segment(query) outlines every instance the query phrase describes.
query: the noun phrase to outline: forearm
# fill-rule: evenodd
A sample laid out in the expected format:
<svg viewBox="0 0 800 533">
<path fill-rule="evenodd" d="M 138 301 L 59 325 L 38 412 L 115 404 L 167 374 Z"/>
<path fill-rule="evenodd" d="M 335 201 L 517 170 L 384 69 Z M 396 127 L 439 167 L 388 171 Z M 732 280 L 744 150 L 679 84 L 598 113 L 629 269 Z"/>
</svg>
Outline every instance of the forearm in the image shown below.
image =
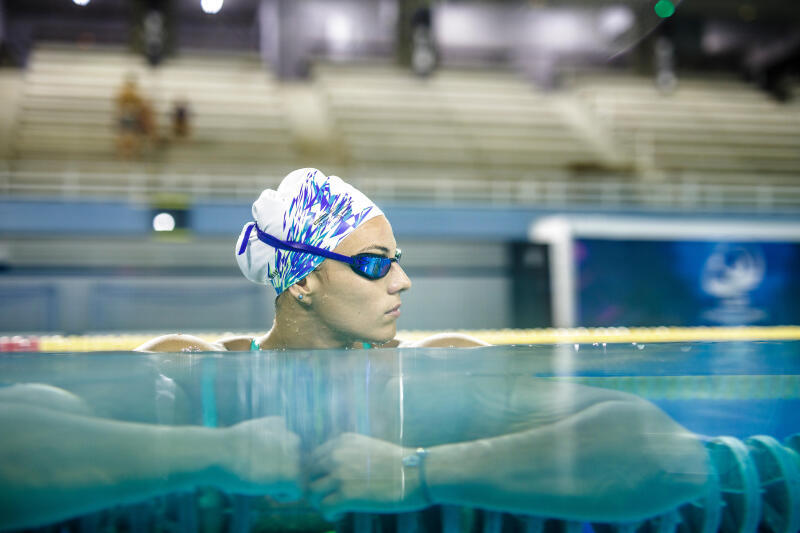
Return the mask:
<svg viewBox="0 0 800 533">
<path fill-rule="evenodd" d="M 705 450 L 699 442 L 655 407 L 645 402 L 625 402 L 611 401 L 595 405 L 553 424 L 499 437 L 433 447 L 426 459 L 426 480 L 434 503 L 456 504 L 575 520 L 628 521 L 655 515 L 701 495 L 708 475 L 708 465 Z"/>
<path fill-rule="evenodd" d="M 0 423 L 5 435 L 0 443 L 3 460 L 0 470 L 0 529 L 38 525 L 122 503 L 131 502 L 174 491 L 190 489 L 219 477 L 217 462 L 223 451 L 218 430 L 186 426 L 177 427 L 127 423 L 58 412 L 36 407 L 2 404 L 0 408 Z"/>
</svg>

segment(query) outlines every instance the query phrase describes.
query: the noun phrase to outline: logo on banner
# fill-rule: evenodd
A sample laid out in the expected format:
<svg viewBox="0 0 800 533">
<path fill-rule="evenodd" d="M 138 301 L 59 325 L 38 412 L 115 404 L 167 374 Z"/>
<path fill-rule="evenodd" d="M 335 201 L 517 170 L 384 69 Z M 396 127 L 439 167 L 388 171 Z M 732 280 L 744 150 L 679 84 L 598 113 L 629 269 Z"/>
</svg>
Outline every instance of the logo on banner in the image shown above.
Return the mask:
<svg viewBox="0 0 800 533">
<path fill-rule="evenodd" d="M 757 289 L 763 282 L 766 270 L 764 255 L 760 247 L 728 244 L 719 244 L 705 262 L 702 274 L 701 284 L 705 293 L 717 299 L 716 305 L 702 314 L 704 319 L 722 325 L 744 325 L 753 324 L 764 320 L 767 316 L 766 311 L 751 306 L 750 293 Z"/>
</svg>

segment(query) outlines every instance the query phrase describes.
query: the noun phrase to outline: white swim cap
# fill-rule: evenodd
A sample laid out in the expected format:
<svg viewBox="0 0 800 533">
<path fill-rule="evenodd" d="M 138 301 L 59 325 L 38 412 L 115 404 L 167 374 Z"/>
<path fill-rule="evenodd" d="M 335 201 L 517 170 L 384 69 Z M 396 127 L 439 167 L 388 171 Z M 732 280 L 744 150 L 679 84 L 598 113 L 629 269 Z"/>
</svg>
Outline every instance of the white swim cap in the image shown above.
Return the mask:
<svg viewBox="0 0 800 533">
<path fill-rule="evenodd" d="M 384 213 L 362 193 L 336 176 L 325 176 L 321 171 L 311 168 L 294 170 L 283 179 L 277 190 L 268 189 L 263 191 L 252 207 L 254 222 L 247 223 L 240 234 L 235 251 L 237 262 L 244 275 L 253 282 L 260 284 L 271 282 L 278 294 L 306 276 L 324 261 L 323 257 L 307 253 L 278 249 L 262 241 L 256 230 L 285 242 L 304 244 L 331 251 L 348 235 L 366 221 Z"/>
</svg>

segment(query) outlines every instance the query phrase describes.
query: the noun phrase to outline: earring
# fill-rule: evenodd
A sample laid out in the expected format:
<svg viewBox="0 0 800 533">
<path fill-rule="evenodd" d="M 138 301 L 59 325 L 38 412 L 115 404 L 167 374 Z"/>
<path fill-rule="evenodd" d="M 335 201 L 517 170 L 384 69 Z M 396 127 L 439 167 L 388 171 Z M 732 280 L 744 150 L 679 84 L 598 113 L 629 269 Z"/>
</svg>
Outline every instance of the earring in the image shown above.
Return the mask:
<svg viewBox="0 0 800 533">
<path fill-rule="evenodd" d="M 299 294 L 298 297 L 299 300 L 302 300 L 303 299 L 303 295 L 301 294 Z"/>
</svg>

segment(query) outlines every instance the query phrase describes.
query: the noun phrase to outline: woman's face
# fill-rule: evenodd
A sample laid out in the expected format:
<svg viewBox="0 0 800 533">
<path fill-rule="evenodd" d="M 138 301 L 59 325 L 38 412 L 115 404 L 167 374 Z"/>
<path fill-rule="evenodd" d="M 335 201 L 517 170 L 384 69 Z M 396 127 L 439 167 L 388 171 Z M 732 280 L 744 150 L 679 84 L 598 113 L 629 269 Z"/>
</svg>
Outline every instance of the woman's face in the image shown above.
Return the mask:
<svg viewBox="0 0 800 533">
<path fill-rule="evenodd" d="M 375 281 L 356 274 L 348 264 L 337 261 L 325 260 L 319 269 L 318 284 L 314 292 L 312 305 L 321 322 L 345 342 L 362 341 L 376 343 L 382 343 L 394 339 L 396 332 L 396 321 L 400 313 L 401 293 L 410 288 L 411 282 L 399 264 L 395 262 L 386 276 Z M 334 249 L 336 253 L 348 256 L 364 253 L 370 253 L 393 258 L 396 252 L 396 243 L 390 224 L 383 215 L 370 219 L 348 236 Z"/>
</svg>

